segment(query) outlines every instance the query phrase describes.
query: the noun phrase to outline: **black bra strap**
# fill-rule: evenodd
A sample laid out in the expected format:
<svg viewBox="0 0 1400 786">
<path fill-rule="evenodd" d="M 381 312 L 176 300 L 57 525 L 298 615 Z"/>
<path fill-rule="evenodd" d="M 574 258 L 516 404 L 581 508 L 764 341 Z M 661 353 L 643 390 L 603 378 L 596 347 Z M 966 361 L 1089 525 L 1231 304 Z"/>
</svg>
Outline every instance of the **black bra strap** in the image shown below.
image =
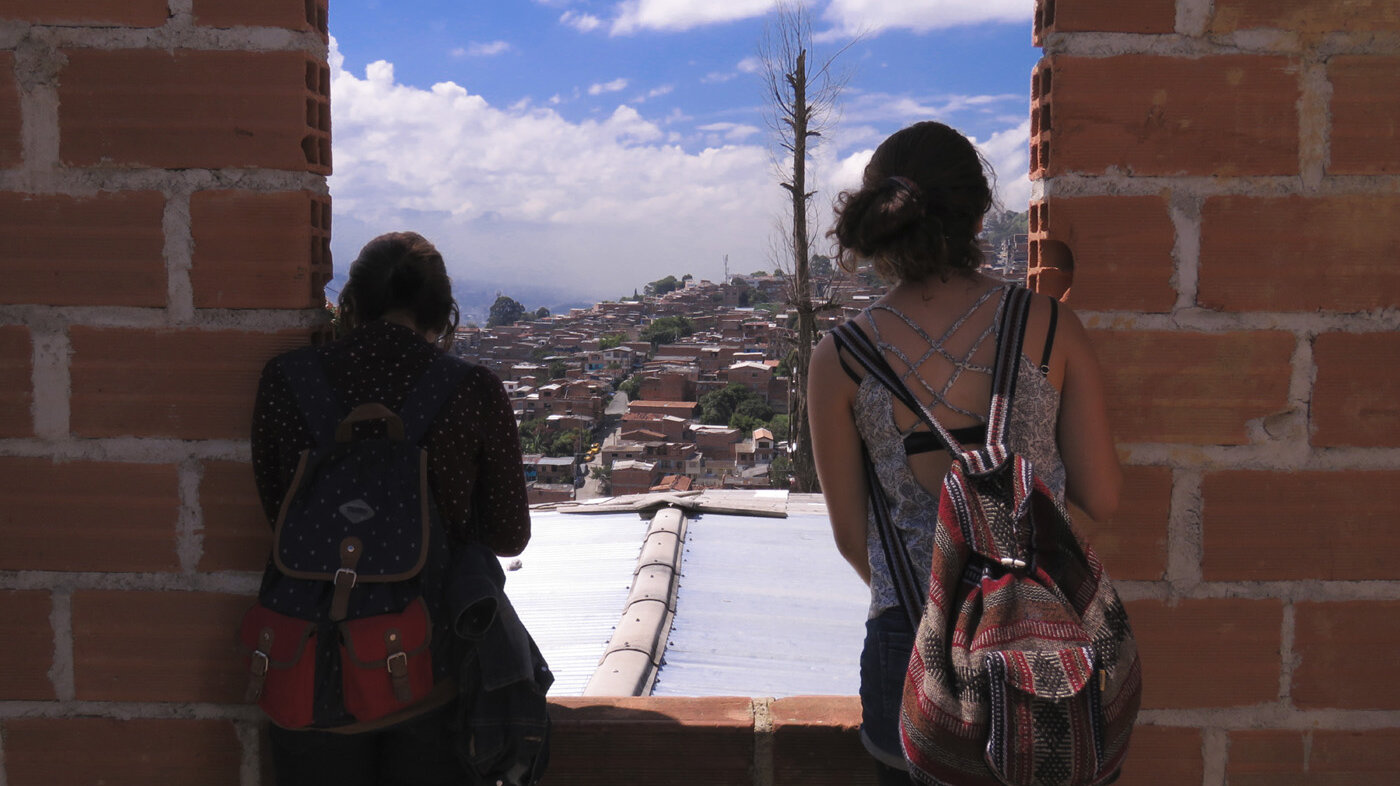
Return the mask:
<svg viewBox="0 0 1400 786">
<path fill-rule="evenodd" d="M 1049 364 L 1057 325 L 1058 313 L 1058 302 L 1053 296 L 1050 300 L 1051 312 L 1049 325 L 1040 365 L 1040 369 L 1043 375 L 1048 375 L 1050 370 Z"/>
</svg>

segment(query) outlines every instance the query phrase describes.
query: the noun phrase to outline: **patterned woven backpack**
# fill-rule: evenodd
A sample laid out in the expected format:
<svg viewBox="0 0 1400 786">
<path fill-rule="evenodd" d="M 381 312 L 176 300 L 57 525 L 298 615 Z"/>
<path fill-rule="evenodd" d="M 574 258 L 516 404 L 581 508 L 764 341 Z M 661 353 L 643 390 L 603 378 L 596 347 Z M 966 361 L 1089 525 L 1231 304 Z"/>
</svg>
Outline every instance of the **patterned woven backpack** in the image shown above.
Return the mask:
<svg viewBox="0 0 1400 786">
<path fill-rule="evenodd" d="M 1065 511 L 1036 476 L 1029 461 L 1006 448 L 1005 440 L 1031 295 L 1020 287 L 1012 290 L 1002 311 L 985 448 L 965 451 L 905 385 L 866 336 L 849 324 L 836 329 L 838 342 L 927 425 L 954 457 L 941 491 L 926 604 L 912 587 L 901 591 L 921 613 L 904 688 L 900 724 L 904 753 L 915 781 L 942 786 L 1088 786 L 1112 782 L 1119 774 L 1140 703 L 1141 675 L 1137 649 L 1123 606 L 1093 550 L 1076 534 Z M 883 490 L 866 462 L 876 520 L 887 515 Z M 892 565 L 897 585 L 912 572 Z"/>
</svg>

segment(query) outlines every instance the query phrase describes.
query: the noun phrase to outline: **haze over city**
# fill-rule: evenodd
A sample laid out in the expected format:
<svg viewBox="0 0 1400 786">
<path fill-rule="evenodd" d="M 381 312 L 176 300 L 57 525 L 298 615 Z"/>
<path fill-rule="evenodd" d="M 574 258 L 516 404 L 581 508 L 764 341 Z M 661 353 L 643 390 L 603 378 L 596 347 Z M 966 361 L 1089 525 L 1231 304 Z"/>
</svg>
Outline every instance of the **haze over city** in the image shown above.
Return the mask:
<svg viewBox="0 0 1400 786">
<path fill-rule="evenodd" d="M 407 6 L 370 0 L 337 3 L 331 19 L 332 110 L 334 131 L 335 289 L 361 244 L 378 232 L 417 229 L 440 246 L 467 309 L 503 290 L 531 307 L 579 304 L 618 297 L 670 273 L 720 280 L 728 262 L 730 274 L 774 269 L 774 241 L 785 197 L 772 162 L 776 142 L 768 125 L 758 45 L 775 18 L 770 0 L 734 0 L 701 4 L 676 0 L 540 0 L 503 4 L 420 2 Z M 896 4 L 854 0 L 822 0 L 809 4 L 818 63 L 856 38 L 834 65 L 847 79 L 838 110 L 811 157 L 818 219 L 824 223 L 836 192 L 855 184 L 875 145 L 891 132 L 920 119 L 939 119 L 973 136 L 998 174 L 998 195 L 1007 209 L 1024 210 L 1029 193 L 1027 177 L 1027 85 L 1039 51 L 1030 42 L 1032 5 L 1029 1 L 910 0 Z"/>
</svg>

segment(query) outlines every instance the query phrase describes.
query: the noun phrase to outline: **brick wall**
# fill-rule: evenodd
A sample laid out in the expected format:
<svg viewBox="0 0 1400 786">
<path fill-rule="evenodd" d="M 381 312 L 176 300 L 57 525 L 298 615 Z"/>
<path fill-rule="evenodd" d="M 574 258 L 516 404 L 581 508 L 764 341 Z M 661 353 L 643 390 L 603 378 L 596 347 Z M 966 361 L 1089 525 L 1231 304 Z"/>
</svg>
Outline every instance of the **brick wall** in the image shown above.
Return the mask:
<svg viewBox="0 0 1400 786">
<path fill-rule="evenodd" d="M 266 527 L 252 493 L 246 436 L 258 369 L 275 352 L 306 341 L 322 324 L 323 283 L 329 278 L 329 78 L 325 0 L 81 0 L 11 0 L 0 8 L 0 483 L 0 639 L 0 784 L 97 783 L 256 784 L 260 753 L 258 714 L 244 705 L 232 632 L 253 591 L 266 551 Z"/>
<path fill-rule="evenodd" d="M 1124 508 L 1114 521 L 1091 526 L 1092 536 L 1121 585 L 1141 641 L 1147 690 L 1124 784 L 1372 783 L 1400 778 L 1400 681 L 1389 677 L 1386 656 L 1400 640 L 1396 502 L 1400 500 L 1400 338 L 1400 198 L 1400 4 L 1303 0 L 1038 0 L 1035 37 L 1046 53 L 1032 75 L 1032 281 L 1041 291 L 1064 294 L 1092 330 L 1107 377 L 1111 414 L 1128 474 Z M 1070 246 L 1073 266 L 1061 265 L 1054 240 Z"/>
</svg>

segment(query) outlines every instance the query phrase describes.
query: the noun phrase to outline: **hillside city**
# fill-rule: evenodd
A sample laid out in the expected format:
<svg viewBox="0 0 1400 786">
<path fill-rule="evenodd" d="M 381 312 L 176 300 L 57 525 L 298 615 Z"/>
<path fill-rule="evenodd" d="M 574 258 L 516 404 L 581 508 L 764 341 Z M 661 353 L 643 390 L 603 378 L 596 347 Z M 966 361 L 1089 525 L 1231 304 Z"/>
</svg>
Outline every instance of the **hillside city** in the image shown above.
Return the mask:
<svg viewBox="0 0 1400 786">
<path fill-rule="evenodd" d="M 501 378 L 512 402 L 521 435 L 524 471 L 532 504 L 617 495 L 710 488 L 787 488 L 791 467 L 788 455 L 789 361 L 796 334 L 789 276 L 759 271 L 718 282 L 668 275 L 631 297 L 553 315 L 543 308 L 531 312 L 506 295 L 498 297 L 485 327 L 470 325 L 458 329 L 452 352 L 490 368 Z M 847 274 L 821 256 L 811 264 L 813 301 L 827 306 L 817 314 L 819 331 L 840 323 L 880 296 L 885 287 L 867 273 Z M 987 273 L 1020 280 L 1026 271 L 1027 236 L 1022 231 L 984 240 Z"/>
</svg>

